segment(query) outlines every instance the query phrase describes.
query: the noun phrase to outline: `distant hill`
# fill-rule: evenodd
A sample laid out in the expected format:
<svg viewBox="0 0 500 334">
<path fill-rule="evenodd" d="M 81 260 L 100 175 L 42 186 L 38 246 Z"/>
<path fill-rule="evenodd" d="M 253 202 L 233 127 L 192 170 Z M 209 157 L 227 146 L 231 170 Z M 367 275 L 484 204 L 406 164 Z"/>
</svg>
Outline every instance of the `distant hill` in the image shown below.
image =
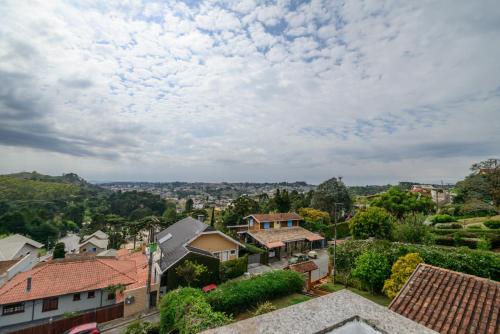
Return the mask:
<svg viewBox="0 0 500 334">
<path fill-rule="evenodd" d="M 89 190 L 104 190 L 101 188 L 89 183 L 75 173 L 64 174 L 61 176 L 53 176 L 45 175 L 35 172 L 22 172 L 12 174 L 0 175 L 0 200 L 42 200 L 47 201 L 63 199 L 80 194 L 84 191 Z"/>
<path fill-rule="evenodd" d="M 355 186 L 348 186 L 348 190 L 351 195 L 354 196 L 368 196 L 373 195 L 387 191 L 391 186 L 390 184 L 386 185 L 377 185 Z"/>
</svg>

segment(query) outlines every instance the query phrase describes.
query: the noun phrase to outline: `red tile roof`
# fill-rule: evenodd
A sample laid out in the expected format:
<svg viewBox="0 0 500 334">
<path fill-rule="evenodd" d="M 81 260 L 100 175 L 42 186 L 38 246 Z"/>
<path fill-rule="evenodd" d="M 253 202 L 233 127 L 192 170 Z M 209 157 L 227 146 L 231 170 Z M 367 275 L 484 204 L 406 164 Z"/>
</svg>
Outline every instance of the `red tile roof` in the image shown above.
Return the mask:
<svg viewBox="0 0 500 334">
<path fill-rule="evenodd" d="M 295 213 L 271 213 L 267 214 L 255 214 L 249 215 L 255 218 L 254 219 L 260 222 L 282 221 L 293 220 L 303 220 L 303 218 L 299 215 Z"/>
<path fill-rule="evenodd" d="M 318 267 L 315 262 L 311 261 L 306 261 L 296 264 L 290 265 L 289 268 L 294 271 L 301 273 L 304 273 L 312 271 L 318 269 Z"/>
<path fill-rule="evenodd" d="M 127 285 L 135 283 L 137 280 L 136 262 L 132 261 L 93 257 L 86 258 L 57 260 L 39 264 L 31 270 L 17 275 L 0 288 L 0 304 L 31 300 L 44 298 L 79 292 L 105 288 L 113 284 L 122 284 Z M 27 278 L 32 276 L 32 288 L 28 293 L 26 290 Z"/>
<path fill-rule="evenodd" d="M 476 334 L 489 333 L 493 334 L 500 333 L 499 321 L 500 305 L 500 283 L 486 279 L 481 278 L 420 263 L 404 287 L 390 305 L 389 309 L 440 333 L 472 333 Z"/>
</svg>

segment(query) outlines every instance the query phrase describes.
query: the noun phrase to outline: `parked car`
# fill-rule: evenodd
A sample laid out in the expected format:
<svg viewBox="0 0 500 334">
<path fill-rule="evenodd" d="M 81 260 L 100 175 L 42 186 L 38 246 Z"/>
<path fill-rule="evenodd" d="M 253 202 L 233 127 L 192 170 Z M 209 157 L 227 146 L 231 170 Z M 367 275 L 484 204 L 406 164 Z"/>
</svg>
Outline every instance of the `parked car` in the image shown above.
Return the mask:
<svg viewBox="0 0 500 334">
<path fill-rule="evenodd" d="M 65 332 L 63 333 L 66 334 L 100 334 L 101 332 L 99 325 L 97 323 L 93 322 L 94 323 L 88 323 L 76 326 Z"/>
<path fill-rule="evenodd" d="M 318 258 L 318 253 L 316 251 L 312 250 L 308 252 L 308 254 L 309 258 L 316 259 Z"/>
<path fill-rule="evenodd" d="M 295 264 L 303 262 L 309 260 L 309 258 L 306 254 L 300 253 L 295 253 L 291 255 L 293 256 L 289 258 L 288 263 L 291 264 Z"/>
</svg>

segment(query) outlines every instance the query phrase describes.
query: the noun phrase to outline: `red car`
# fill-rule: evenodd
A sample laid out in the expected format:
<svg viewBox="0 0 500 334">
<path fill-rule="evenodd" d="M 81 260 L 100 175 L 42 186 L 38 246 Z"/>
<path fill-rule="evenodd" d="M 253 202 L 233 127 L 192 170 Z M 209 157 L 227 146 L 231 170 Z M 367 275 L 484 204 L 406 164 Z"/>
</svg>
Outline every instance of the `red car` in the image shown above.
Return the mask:
<svg viewBox="0 0 500 334">
<path fill-rule="evenodd" d="M 63 333 L 66 334 L 100 334 L 101 332 L 99 327 L 97 323 L 93 322 L 95 323 L 89 323 L 77 326 Z"/>
</svg>

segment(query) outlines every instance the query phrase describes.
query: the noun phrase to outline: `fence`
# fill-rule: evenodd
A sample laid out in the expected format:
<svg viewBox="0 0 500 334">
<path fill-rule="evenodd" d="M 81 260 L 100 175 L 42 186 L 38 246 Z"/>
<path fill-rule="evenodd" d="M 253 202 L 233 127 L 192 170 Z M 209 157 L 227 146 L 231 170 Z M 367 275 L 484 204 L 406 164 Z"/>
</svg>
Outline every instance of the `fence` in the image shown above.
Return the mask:
<svg viewBox="0 0 500 334">
<path fill-rule="evenodd" d="M 261 261 L 261 254 L 250 254 L 248 257 L 248 264 L 260 263 Z"/>
<path fill-rule="evenodd" d="M 94 310 L 94 311 L 85 313 L 69 318 L 58 319 L 52 322 L 13 331 L 7 333 L 12 334 L 60 334 L 67 330 L 79 325 L 91 322 L 95 322 L 100 323 L 109 321 L 123 317 L 124 307 L 123 302 L 109 307 Z"/>
</svg>

